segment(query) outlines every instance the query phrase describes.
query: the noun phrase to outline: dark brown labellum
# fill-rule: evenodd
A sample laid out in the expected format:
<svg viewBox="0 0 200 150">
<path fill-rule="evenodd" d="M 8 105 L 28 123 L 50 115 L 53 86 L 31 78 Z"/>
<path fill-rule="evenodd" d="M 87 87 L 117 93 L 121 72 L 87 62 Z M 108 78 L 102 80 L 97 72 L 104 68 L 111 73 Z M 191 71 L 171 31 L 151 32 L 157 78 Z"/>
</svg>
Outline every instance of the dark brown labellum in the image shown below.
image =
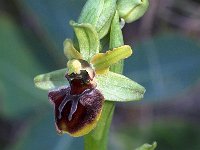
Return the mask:
<svg viewBox="0 0 200 150">
<path fill-rule="evenodd" d="M 88 64 L 85 60 L 84 62 L 86 67 L 87 67 L 87 71 L 82 69 L 80 74 L 71 73 L 73 74 L 66 74 L 66 77 L 71 85 L 68 87 L 61 87 L 58 89 L 50 91 L 48 96 L 50 100 L 54 105 L 55 113 L 55 118 L 57 129 L 59 133 L 68 133 L 73 136 L 81 136 L 88 133 L 90 131 L 95 127 L 98 120 L 100 116 L 102 110 L 104 99 L 104 98 L 100 91 L 96 89 L 96 83 L 93 81 L 95 73 L 93 72 L 88 73 L 88 70 L 93 71 L 94 70 L 89 68 Z"/>
</svg>

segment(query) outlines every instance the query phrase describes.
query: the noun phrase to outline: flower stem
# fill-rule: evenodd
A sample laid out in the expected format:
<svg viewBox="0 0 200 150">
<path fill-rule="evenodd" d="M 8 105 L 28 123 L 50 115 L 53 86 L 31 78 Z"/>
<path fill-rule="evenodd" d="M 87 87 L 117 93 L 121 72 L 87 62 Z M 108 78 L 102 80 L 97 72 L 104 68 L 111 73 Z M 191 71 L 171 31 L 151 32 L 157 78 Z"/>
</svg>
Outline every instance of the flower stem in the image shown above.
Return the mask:
<svg viewBox="0 0 200 150">
<path fill-rule="evenodd" d="M 101 117 L 96 128 L 90 133 L 88 135 L 84 136 L 84 149 L 87 150 L 107 150 L 108 138 L 109 131 L 115 107 L 115 102 L 105 101 L 103 108 Z M 123 37 L 122 32 L 120 26 L 118 13 L 117 10 L 111 24 L 110 31 L 109 45 L 110 49 L 124 45 Z M 123 61 L 120 61 L 120 62 L 114 65 L 109 69 L 112 71 L 118 73 L 122 73 L 123 69 Z"/>
<path fill-rule="evenodd" d="M 84 149 L 87 150 L 105 150 L 107 149 L 108 137 L 109 130 L 112 119 L 113 114 L 115 106 L 114 102 L 112 102 L 106 101 L 104 105 L 102 114 L 97 126 L 92 132 L 85 136 L 84 137 Z"/>
</svg>

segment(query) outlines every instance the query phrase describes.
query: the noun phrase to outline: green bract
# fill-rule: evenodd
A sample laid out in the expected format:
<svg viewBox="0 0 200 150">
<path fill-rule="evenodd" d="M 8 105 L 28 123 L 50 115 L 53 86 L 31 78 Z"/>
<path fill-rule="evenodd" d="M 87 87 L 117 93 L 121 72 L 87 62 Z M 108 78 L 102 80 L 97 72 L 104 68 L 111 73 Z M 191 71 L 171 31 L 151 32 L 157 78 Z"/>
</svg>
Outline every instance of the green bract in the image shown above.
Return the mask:
<svg viewBox="0 0 200 150">
<path fill-rule="evenodd" d="M 102 39 L 108 32 L 110 28 L 110 25 L 116 9 L 116 0 L 88 0 L 85 5 L 81 13 L 80 17 L 78 21 L 80 23 L 89 23 L 95 27 L 100 39 Z"/>
<path fill-rule="evenodd" d="M 119 16 L 118 11 L 116 11 L 112 21 L 111 23 L 110 34 L 109 48 L 111 49 L 117 47 L 124 45 L 123 36 L 120 23 L 119 20 L 120 20 Z M 111 66 L 110 69 L 111 71 L 122 74 L 123 70 L 123 66 L 124 60 L 120 60 L 120 61 L 116 63 L 117 64 Z"/>
<path fill-rule="evenodd" d="M 124 45 L 122 32 L 121 29 L 119 21 L 120 20 L 119 16 L 118 11 L 116 11 L 112 21 L 111 23 L 110 32 L 110 38 L 109 47 L 112 48 L 118 47 Z"/>
</svg>

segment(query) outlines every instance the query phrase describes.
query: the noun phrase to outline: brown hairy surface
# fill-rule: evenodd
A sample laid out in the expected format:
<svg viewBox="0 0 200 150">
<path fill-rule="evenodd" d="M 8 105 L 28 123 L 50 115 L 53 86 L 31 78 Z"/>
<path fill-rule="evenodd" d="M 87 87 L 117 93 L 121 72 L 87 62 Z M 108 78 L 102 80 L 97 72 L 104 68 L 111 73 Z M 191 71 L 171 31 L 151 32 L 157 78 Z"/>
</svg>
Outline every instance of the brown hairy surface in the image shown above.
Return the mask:
<svg viewBox="0 0 200 150">
<path fill-rule="evenodd" d="M 104 98 L 100 91 L 96 89 L 93 89 L 84 93 L 83 95 L 78 96 L 74 96 L 70 95 L 70 87 L 63 87 L 63 88 L 56 90 L 50 91 L 49 94 L 49 98 L 55 105 L 54 104 L 55 114 L 55 119 L 57 127 L 59 133 L 66 132 L 72 134 L 82 129 L 87 125 L 93 122 L 96 118 L 99 113 L 101 113 L 102 105 L 103 107 Z M 72 105 L 72 101 L 77 100 L 78 98 L 78 103 L 77 108 L 71 120 L 68 119 Z M 59 110 L 59 106 L 60 106 L 62 102 L 66 97 L 71 100 L 67 102 L 61 111 Z M 61 116 L 61 117 L 58 116 L 62 115 Z"/>
</svg>

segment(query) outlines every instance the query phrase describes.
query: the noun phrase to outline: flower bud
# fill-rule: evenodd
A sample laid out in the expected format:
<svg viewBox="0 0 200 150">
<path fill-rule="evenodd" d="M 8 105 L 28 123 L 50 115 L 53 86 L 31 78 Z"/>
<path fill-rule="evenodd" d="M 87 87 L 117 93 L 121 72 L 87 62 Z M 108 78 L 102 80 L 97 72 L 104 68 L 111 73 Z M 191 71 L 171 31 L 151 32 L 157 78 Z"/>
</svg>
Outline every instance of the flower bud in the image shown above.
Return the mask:
<svg viewBox="0 0 200 150">
<path fill-rule="evenodd" d="M 138 19 L 143 16 L 147 9 L 149 5 L 149 4 L 148 0 L 118 0 L 117 3 L 117 9 L 119 13 L 120 18 L 123 18 L 124 19 L 126 23 L 130 23 Z"/>
</svg>

